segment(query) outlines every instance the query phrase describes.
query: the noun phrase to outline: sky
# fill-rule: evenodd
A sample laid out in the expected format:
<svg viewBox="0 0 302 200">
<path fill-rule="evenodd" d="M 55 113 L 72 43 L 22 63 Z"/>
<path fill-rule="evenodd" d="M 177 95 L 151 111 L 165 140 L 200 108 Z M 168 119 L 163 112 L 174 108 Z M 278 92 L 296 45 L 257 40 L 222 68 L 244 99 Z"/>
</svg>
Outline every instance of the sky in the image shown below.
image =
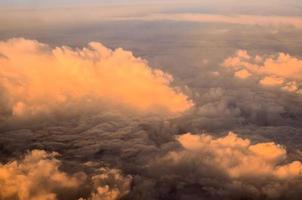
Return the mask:
<svg viewBox="0 0 302 200">
<path fill-rule="evenodd" d="M 299 200 L 302 194 L 302 17 L 302 3 L 298 0 L 283 1 L 279 0 L 251 1 L 227 0 L 160 0 L 125 0 L 99 1 L 67 0 L 61 1 L 1 0 L 0 8 L 0 199 L 9 200 L 196 200 L 204 199 L 215 200 L 263 199 L 268 200 Z"/>
</svg>

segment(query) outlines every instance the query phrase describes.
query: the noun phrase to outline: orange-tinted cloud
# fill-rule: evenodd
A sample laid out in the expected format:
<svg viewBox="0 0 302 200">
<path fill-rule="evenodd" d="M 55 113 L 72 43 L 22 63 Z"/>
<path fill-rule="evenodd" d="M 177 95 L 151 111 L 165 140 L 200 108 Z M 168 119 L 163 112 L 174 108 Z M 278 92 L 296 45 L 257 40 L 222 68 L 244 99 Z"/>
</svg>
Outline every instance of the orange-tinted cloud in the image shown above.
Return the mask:
<svg viewBox="0 0 302 200">
<path fill-rule="evenodd" d="M 126 176 L 122 175 L 121 171 L 117 169 L 101 168 L 99 170 L 99 174 L 92 177 L 93 184 L 94 186 L 94 190 L 91 194 L 91 196 L 86 200 L 114 200 L 119 199 L 129 192 L 130 188 L 130 184 L 132 180 L 132 176 Z M 82 198 L 78 200 L 85 200 Z"/>
<path fill-rule="evenodd" d="M 250 72 L 246 71 L 248 70 L 243 69 L 241 70 L 240 70 L 234 73 L 234 76 L 238 78 L 245 79 L 249 77 L 250 76 L 251 76 Z"/>
<path fill-rule="evenodd" d="M 129 192 L 130 188 L 130 184 L 132 180 L 132 176 L 124 176 L 119 169 L 101 168 L 87 182 L 87 175 L 82 172 L 70 175 L 60 170 L 61 162 L 60 160 L 56 159 L 57 153 L 48 153 L 42 150 L 34 150 L 26 154 L 23 159 L 14 161 L 6 164 L 0 164 L 0 200 L 7 200 L 15 199 L 22 200 L 57 200 L 60 194 L 62 199 L 74 199 L 85 200 L 80 196 L 85 195 L 86 192 L 82 193 L 85 184 L 85 189 L 91 189 L 91 193 L 87 200 L 117 200 Z"/>
<path fill-rule="evenodd" d="M 218 167 L 226 173 L 232 178 L 243 178 L 245 177 L 256 178 L 260 176 L 265 177 L 274 177 L 280 179 L 286 179 L 302 177 L 302 163 L 298 161 L 284 163 L 287 157 L 287 153 L 284 147 L 273 142 L 252 144 L 250 140 L 241 138 L 231 131 L 227 136 L 219 138 L 215 138 L 209 135 L 193 135 L 189 133 L 179 136 L 177 139 L 187 152 L 197 153 L 201 156 L 207 155 L 204 160 L 208 165 Z"/>
<path fill-rule="evenodd" d="M 27 154 L 22 160 L 18 161 L 14 161 L 10 163 L 4 164 L 5 165 L 0 164 L 0 199 L 7 200 L 7 199 L 30 200 L 57 200 L 57 192 L 63 189 L 74 189 L 78 187 L 86 176 L 83 174 L 79 174 L 74 176 L 70 176 L 63 172 L 59 170 L 60 161 L 55 158 L 56 153 L 48 153 L 44 151 L 38 150 L 34 150 Z"/>
<path fill-rule="evenodd" d="M 131 52 L 121 49 L 111 50 L 99 43 L 95 42 L 91 42 L 88 46 L 81 49 L 73 49 L 67 46 L 52 48 L 45 44 L 40 43 L 36 41 L 18 38 L 0 42 L 0 67 L 0 84 L 8 109 L 15 115 L 33 114 L 43 112 L 48 112 L 54 109 L 65 105 L 76 104 L 80 102 L 83 104 L 112 104 L 125 106 L 132 109 L 144 112 L 150 112 L 157 111 L 171 113 L 177 113 L 182 112 L 190 108 L 192 104 L 184 94 L 177 89 L 170 86 L 172 80 L 172 76 L 162 71 L 150 68 L 145 60 L 135 57 Z"/>
<path fill-rule="evenodd" d="M 200 186 L 200 190 L 204 190 L 206 194 L 210 194 L 221 198 L 208 198 L 211 199 L 239 199 L 245 197 L 249 197 L 252 199 L 295 199 L 299 196 L 302 185 L 302 163 L 299 161 L 291 161 L 284 147 L 273 142 L 254 143 L 250 140 L 239 137 L 236 133 L 231 132 L 227 135 L 222 137 L 216 137 L 206 134 L 202 134 L 194 135 L 189 133 L 178 136 L 177 138 L 182 148 L 178 150 L 173 150 L 162 156 L 160 156 L 150 164 L 150 170 L 158 173 L 158 179 L 167 180 L 181 180 L 182 183 L 193 184 Z"/>
<path fill-rule="evenodd" d="M 228 58 L 224 61 L 223 66 L 229 68 L 234 72 L 234 76 L 239 78 L 244 79 L 251 77 L 257 79 L 260 84 L 264 86 L 274 87 L 278 87 L 286 91 L 292 92 L 301 93 L 300 85 L 302 82 L 302 60 L 284 53 L 279 53 L 278 55 L 262 56 L 261 55 L 251 56 L 247 52 L 243 50 L 239 50 L 234 56 Z"/>
</svg>

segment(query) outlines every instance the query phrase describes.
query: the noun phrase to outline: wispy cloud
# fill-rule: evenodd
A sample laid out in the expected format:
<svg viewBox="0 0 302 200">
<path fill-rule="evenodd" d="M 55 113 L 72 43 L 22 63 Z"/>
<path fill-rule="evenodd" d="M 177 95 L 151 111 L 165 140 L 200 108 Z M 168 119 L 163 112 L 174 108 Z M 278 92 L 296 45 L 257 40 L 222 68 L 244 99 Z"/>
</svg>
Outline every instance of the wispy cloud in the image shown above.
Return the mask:
<svg viewBox="0 0 302 200">
<path fill-rule="evenodd" d="M 232 24 L 249 25 L 272 26 L 292 26 L 298 28 L 302 28 L 302 17 L 274 16 L 268 16 L 246 15 L 227 15 L 205 14 L 183 13 L 180 14 L 159 14 L 149 15 L 141 17 L 136 17 L 120 18 L 120 20 L 137 20 L 156 21 L 160 21 L 164 20 L 171 21 L 196 22 L 205 23 L 221 23 Z"/>
</svg>

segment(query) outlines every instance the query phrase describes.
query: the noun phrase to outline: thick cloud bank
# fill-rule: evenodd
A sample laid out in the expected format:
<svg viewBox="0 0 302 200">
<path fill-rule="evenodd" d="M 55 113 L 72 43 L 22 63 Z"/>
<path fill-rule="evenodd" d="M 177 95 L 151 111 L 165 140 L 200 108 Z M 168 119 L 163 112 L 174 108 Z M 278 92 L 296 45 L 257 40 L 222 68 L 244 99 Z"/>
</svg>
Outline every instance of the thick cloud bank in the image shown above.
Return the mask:
<svg viewBox="0 0 302 200">
<path fill-rule="evenodd" d="M 219 65 L 229 54 L 213 64 L 211 60 L 201 63 L 210 67 L 201 68 L 181 68 L 176 72 L 167 68 L 182 85 L 192 101 L 172 83 L 172 76 L 150 67 L 147 62 L 122 49 L 111 50 L 98 43 L 92 43 L 83 48 L 58 47 L 54 48 L 36 41 L 21 39 L 12 39 L 0 43 L 0 88 L 1 92 L 0 105 L 0 119 L 5 121 L 0 128 L 0 199 L 9 200 L 37 200 L 42 199 L 61 200 L 200 200 L 279 199 L 300 200 L 302 188 L 301 120 L 302 116 L 300 88 L 300 59 L 286 54 L 253 56 L 244 50 L 225 60 L 223 68 Z M 284 85 L 266 85 L 261 82 L 267 77 L 277 77 L 283 80 Z M 296 81 L 297 89 L 290 91 L 285 89 L 286 84 Z"/>
<path fill-rule="evenodd" d="M 121 49 L 111 50 L 96 42 L 91 42 L 88 46 L 81 49 L 73 49 L 67 46 L 52 48 L 36 41 L 21 39 L 11 39 L 0 43 L 0 66 L 1 110 L 1 116 L 10 114 L 16 116 L 40 113 L 46 113 L 56 109 L 62 109 L 73 104 L 79 107 L 87 105 L 114 105 L 123 106 L 135 110 L 144 112 L 159 111 L 169 113 L 176 113 L 185 111 L 193 105 L 184 94 L 171 86 L 172 76 L 160 70 L 155 70 L 150 68 L 145 60 L 134 57 L 132 53 Z"/>
<path fill-rule="evenodd" d="M 261 55 L 251 56 L 248 52 L 243 50 L 239 50 L 234 56 L 226 59 L 223 64 L 225 67 L 229 68 L 234 71 L 234 76 L 242 79 L 253 78 L 257 80 L 261 85 L 271 87 L 278 87 L 283 90 L 291 92 L 302 93 L 301 87 L 302 79 L 302 60 L 284 53 L 279 53 L 278 55 L 262 56 Z"/>
</svg>

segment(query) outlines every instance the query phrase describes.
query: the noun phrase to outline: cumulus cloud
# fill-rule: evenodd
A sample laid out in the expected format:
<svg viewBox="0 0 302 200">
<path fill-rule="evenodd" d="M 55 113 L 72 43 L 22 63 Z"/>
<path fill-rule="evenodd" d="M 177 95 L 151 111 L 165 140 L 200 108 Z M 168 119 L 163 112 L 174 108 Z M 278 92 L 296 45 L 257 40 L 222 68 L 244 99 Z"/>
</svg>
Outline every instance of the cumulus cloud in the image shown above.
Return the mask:
<svg viewBox="0 0 302 200">
<path fill-rule="evenodd" d="M 11 199 L 28 200 L 53 200 L 57 199 L 57 194 L 63 190 L 68 191 L 68 189 L 74 189 L 78 187 L 86 176 L 83 174 L 75 174 L 74 176 L 70 176 L 63 172 L 59 170 L 61 162 L 54 157 L 57 156 L 57 153 L 48 153 L 44 151 L 40 150 L 33 150 L 25 156 L 22 160 L 10 162 L 6 164 L 0 164 L 0 199 L 7 200 Z"/>
<path fill-rule="evenodd" d="M 15 116 L 21 116 L 27 114 L 34 114 L 44 112 L 49 112 L 54 109 L 63 109 L 64 106 L 73 104 L 78 105 L 93 104 L 117 105 L 144 112 L 156 112 L 177 113 L 185 111 L 192 106 L 192 102 L 178 89 L 171 86 L 172 76 L 160 70 L 150 68 L 145 60 L 135 57 L 131 52 L 121 49 L 111 50 L 99 43 L 95 42 L 91 42 L 88 46 L 81 49 L 73 49 L 67 46 L 52 48 L 45 44 L 40 43 L 36 41 L 17 38 L 0 42 L 0 49 L 1 56 L 0 61 L 1 68 L 0 73 L 0 86 L 2 94 L 2 116 L 6 113 L 10 113 Z"/>
<path fill-rule="evenodd" d="M 261 55 L 251 56 L 248 52 L 243 50 L 239 50 L 234 56 L 228 58 L 224 61 L 223 66 L 229 68 L 234 72 L 234 76 L 243 79 L 249 78 L 253 78 L 257 81 L 262 85 L 272 87 L 277 87 L 289 92 L 301 93 L 302 69 L 302 60 L 285 53 L 280 53 L 276 55 L 263 56 Z"/>
<path fill-rule="evenodd" d="M 289 161 L 286 148 L 273 142 L 254 143 L 250 140 L 239 137 L 236 133 L 231 132 L 223 137 L 214 137 L 208 134 L 194 135 L 190 133 L 184 134 L 177 137 L 177 141 L 181 144 L 182 149 L 172 151 L 154 161 L 151 165 L 153 170 L 157 170 L 162 179 L 180 179 L 183 184 L 191 185 L 196 184 L 204 194 L 200 195 L 209 199 L 240 199 L 244 198 L 257 199 L 297 199 L 300 193 L 299 192 L 302 186 L 302 163 L 299 161 Z M 191 199 L 203 199 L 196 194 L 191 194 Z M 184 187 L 179 185 L 178 187 Z"/>
<path fill-rule="evenodd" d="M 193 135 L 189 133 L 178 137 L 177 139 L 186 150 L 199 153 L 208 157 L 213 157 L 208 160 L 210 165 L 217 166 L 227 173 L 231 178 L 266 176 L 273 176 L 279 178 L 286 178 L 298 177 L 302 175 L 302 166 L 301 162 L 297 161 L 286 164 L 281 164 L 286 158 L 286 152 L 285 148 L 272 142 L 265 143 L 251 144 L 250 139 L 243 139 L 239 137 L 234 133 L 230 132 L 227 136 L 220 138 L 214 138 L 209 135 Z"/>
<path fill-rule="evenodd" d="M 93 184 L 94 190 L 91 194 L 91 195 L 92 196 L 85 200 L 114 200 L 122 198 L 124 195 L 128 193 L 130 188 L 130 184 L 132 180 L 132 176 L 123 176 L 120 170 L 114 169 L 104 168 L 100 168 L 99 170 L 99 174 L 96 175 L 92 177 Z M 82 197 L 80 200 L 84 200 Z"/>
<path fill-rule="evenodd" d="M 103 167 L 98 170 L 88 179 L 88 175 L 83 172 L 79 172 L 72 175 L 69 175 L 60 169 L 62 162 L 56 158 L 59 154 L 55 152 L 51 153 L 41 150 L 33 150 L 26 154 L 22 160 L 15 160 L 6 164 L 0 164 L 0 199 L 7 200 L 15 199 L 22 200 L 55 200 L 59 199 L 100 200 L 115 200 L 119 199 L 128 193 L 130 189 L 130 185 L 132 180 L 132 176 L 124 176 L 120 170 L 116 169 L 111 169 L 107 167 Z M 87 191 L 84 190 L 91 190 L 89 197 L 85 198 L 82 196 L 87 196 Z"/>
</svg>

